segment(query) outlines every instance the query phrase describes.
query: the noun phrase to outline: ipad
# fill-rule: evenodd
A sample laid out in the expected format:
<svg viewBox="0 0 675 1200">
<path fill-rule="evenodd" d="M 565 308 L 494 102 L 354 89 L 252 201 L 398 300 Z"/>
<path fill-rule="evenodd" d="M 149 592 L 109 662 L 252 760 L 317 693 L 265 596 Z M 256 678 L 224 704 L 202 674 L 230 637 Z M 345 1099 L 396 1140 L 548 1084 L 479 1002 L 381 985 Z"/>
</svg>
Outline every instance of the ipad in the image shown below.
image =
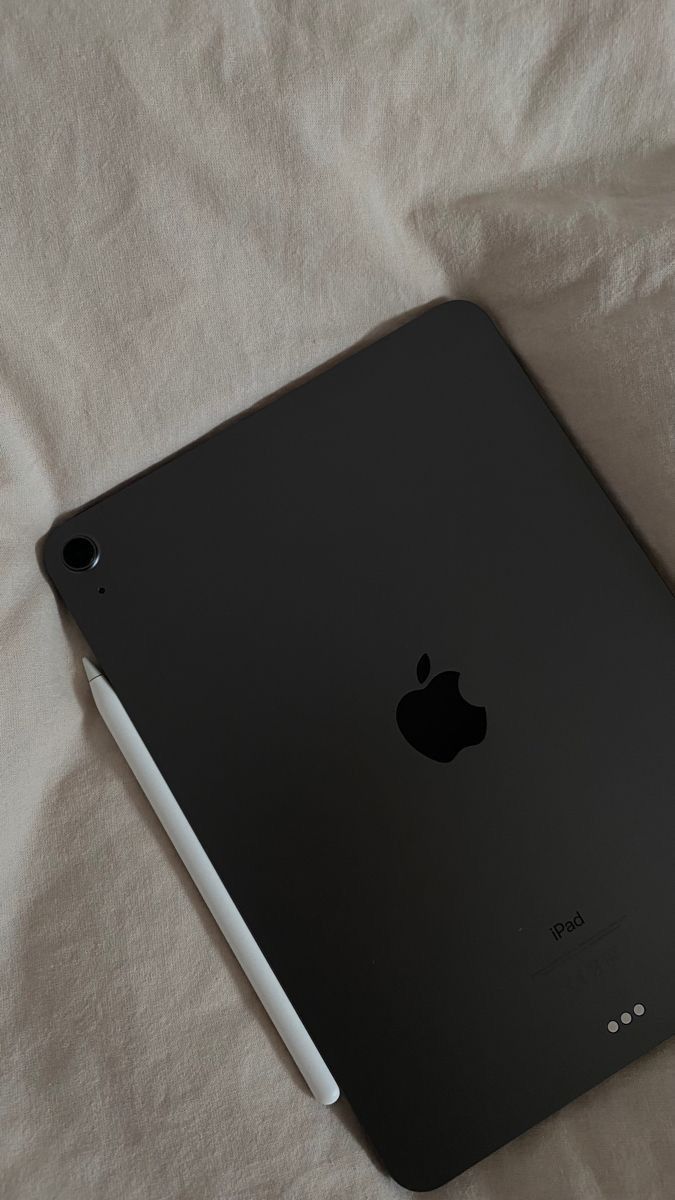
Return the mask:
<svg viewBox="0 0 675 1200">
<path fill-rule="evenodd" d="M 423 1190 L 442 1184 L 669 1036 L 675 1023 L 675 736 L 675 615 L 672 594 L 487 315 L 471 303 L 440 304 L 53 527 L 44 545 L 47 571 L 388 1172 L 407 1188 Z"/>
</svg>

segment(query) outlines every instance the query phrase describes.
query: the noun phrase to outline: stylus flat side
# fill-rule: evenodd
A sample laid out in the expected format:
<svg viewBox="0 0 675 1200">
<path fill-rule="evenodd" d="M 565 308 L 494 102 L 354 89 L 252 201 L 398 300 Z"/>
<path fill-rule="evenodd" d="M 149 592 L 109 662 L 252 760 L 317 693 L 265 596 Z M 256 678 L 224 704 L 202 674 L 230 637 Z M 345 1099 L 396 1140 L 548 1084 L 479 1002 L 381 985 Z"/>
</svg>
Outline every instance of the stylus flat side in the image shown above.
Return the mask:
<svg viewBox="0 0 675 1200">
<path fill-rule="evenodd" d="M 105 677 L 88 659 L 84 658 L 83 665 L 99 712 L 215 920 L 315 1098 L 326 1106 L 334 1103 L 340 1095 L 338 1086 L 226 889 L 119 699 Z"/>
</svg>

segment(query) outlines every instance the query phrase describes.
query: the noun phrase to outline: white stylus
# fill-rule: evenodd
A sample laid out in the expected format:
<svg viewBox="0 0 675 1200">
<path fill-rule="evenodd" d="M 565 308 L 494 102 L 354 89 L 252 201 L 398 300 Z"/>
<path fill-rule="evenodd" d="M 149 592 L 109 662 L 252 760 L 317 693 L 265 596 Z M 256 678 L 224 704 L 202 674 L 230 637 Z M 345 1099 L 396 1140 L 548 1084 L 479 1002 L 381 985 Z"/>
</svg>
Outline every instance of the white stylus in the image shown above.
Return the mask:
<svg viewBox="0 0 675 1200">
<path fill-rule="evenodd" d="M 333 1104 L 339 1097 L 339 1088 L 319 1052 L 244 921 L 118 697 L 103 674 L 86 658 L 82 660 L 95 703 L 104 721 L 234 954 L 272 1021 L 315 1098 L 325 1105 Z"/>
</svg>

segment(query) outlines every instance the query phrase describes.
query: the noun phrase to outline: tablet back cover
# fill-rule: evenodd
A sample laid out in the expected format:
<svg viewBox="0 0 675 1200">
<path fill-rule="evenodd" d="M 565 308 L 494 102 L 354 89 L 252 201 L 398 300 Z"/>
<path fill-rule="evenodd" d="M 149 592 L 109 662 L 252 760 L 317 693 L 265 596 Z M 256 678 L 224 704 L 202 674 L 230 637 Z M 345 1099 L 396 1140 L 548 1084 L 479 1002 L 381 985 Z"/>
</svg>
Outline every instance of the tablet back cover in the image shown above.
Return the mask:
<svg viewBox="0 0 675 1200">
<path fill-rule="evenodd" d="M 86 508 L 53 529 L 44 547 L 47 570 L 133 720 L 254 935 L 391 1174 L 407 1187 L 426 1189 L 444 1182 L 672 1033 L 675 1008 L 674 915 L 675 637 L 671 594 L 484 312 L 458 301 L 439 306 Z M 101 559 L 91 572 L 68 572 L 60 556 L 66 539 L 82 532 L 97 541 Z"/>
</svg>

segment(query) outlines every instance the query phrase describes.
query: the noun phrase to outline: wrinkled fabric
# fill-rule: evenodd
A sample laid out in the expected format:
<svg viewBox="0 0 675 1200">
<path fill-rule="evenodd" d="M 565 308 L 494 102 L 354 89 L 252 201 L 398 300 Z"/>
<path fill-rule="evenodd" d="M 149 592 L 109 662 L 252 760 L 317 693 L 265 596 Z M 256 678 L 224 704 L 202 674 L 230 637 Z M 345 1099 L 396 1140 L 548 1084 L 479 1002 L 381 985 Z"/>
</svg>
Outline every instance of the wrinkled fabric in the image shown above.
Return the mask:
<svg viewBox="0 0 675 1200">
<path fill-rule="evenodd" d="M 9 1200 L 379 1200 L 404 1194 L 377 1165 L 344 1101 L 328 1111 L 313 1102 L 92 707 L 80 666 L 85 644 L 41 574 L 38 543 L 52 522 L 401 316 L 442 296 L 474 299 L 493 316 L 669 579 L 675 566 L 673 287 L 673 16 L 669 2 L 571 0 L 305 3 L 288 0 L 6 0 L 0 8 L 0 72 L 1 770 L 2 1023 L 0 1193 Z M 664 1200 L 675 1195 L 675 1042 L 669 1042 L 442 1189 L 448 1200 Z"/>
</svg>

